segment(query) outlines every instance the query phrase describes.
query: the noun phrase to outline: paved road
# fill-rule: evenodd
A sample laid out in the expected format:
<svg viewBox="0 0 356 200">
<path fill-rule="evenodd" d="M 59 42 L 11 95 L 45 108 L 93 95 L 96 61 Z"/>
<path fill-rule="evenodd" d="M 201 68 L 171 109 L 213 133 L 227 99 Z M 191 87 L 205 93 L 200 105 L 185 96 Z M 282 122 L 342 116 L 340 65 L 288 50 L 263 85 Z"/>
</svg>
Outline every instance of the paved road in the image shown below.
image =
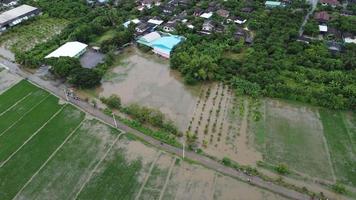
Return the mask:
<svg viewBox="0 0 356 200">
<path fill-rule="evenodd" d="M 311 15 L 313 14 L 317 6 L 318 2 L 318 0 L 309 0 L 307 1 L 311 4 L 312 8 L 310 9 L 305 17 L 305 18 L 299 30 L 299 36 L 302 36 L 304 31 L 304 27 L 306 24 Z"/>
<path fill-rule="evenodd" d="M 244 181 L 250 180 L 250 184 L 263 188 L 270 191 L 281 195 L 290 199 L 303 200 L 311 199 L 309 196 L 284 187 L 282 187 L 273 183 L 265 181 L 258 177 L 253 177 L 248 175 L 244 173 L 225 166 L 220 163 L 205 156 L 203 156 L 193 152 L 185 152 L 185 157 L 189 159 L 197 162 L 208 168 L 212 169 L 226 175 L 234 177 Z M 19 69 L 17 65 L 6 60 L 0 58 L 0 65 L 4 65 L 8 68 L 11 73 L 14 73 L 24 78 L 26 78 L 33 83 L 61 98 L 66 100 L 63 84 L 56 82 L 47 81 L 40 78 L 32 74 L 27 73 Z M 171 146 L 166 144 L 162 144 L 161 142 L 138 131 L 127 126 L 119 121 L 117 121 L 117 126 L 121 131 L 130 133 L 144 140 L 150 144 L 163 150 L 167 152 L 181 156 L 183 153 L 182 149 Z M 100 120 L 114 127 L 115 127 L 115 123 L 113 119 L 103 113 L 99 110 L 92 107 L 89 103 L 72 99 L 69 99 L 70 102 L 82 110 L 94 116 Z"/>
</svg>

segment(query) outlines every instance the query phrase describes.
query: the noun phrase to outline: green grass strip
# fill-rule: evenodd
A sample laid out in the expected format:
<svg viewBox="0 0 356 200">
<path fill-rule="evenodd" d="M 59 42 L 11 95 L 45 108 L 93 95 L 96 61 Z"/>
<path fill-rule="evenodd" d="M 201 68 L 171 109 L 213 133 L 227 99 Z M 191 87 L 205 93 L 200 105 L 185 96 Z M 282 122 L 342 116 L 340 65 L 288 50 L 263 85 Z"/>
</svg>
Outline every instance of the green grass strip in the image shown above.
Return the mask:
<svg viewBox="0 0 356 200">
<path fill-rule="evenodd" d="M 4 133 L 0 138 L 0 145 L 1 149 L 0 154 L 0 163 L 6 159 L 15 151 L 43 125 L 47 121 L 62 107 L 58 103 L 58 98 L 54 97 L 55 96 L 50 96 L 38 106 L 30 112 L 20 120 L 11 128 Z"/>
<path fill-rule="evenodd" d="M 77 199 L 91 199 L 95 200 L 100 199 L 108 199 L 112 200 L 119 199 L 135 199 L 135 194 L 140 186 L 138 179 L 138 174 L 141 169 L 142 165 L 140 160 L 138 160 L 128 163 L 123 154 L 123 153 L 118 150 L 110 152 L 107 158 L 112 158 L 110 159 L 106 159 L 102 164 L 101 162 L 100 170 L 95 174 L 82 191 Z"/>
<path fill-rule="evenodd" d="M 356 147 L 352 148 L 353 142 L 351 141 L 347 131 L 346 125 L 344 123 L 341 112 L 330 111 L 323 109 L 320 112 L 320 114 L 324 129 L 324 134 L 327 140 L 328 145 L 334 167 L 337 178 L 339 180 L 345 184 L 356 186 L 356 152 L 353 151 Z"/>
<path fill-rule="evenodd" d="M 1 200 L 11 200 L 32 176 L 51 155 L 62 143 L 66 138 L 84 119 L 84 114 L 76 109 L 72 105 L 68 105 L 54 118 L 31 140 L 10 160 L 0 169 L 0 196 Z"/>
<path fill-rule="evenodd" d="M 37 90 L 39 91 L 34 92 L 29 96 L 28 96 L 15 106 L 2 115 L 0 117 L 0 134 L 9 127 L 13 124 L 29 111 L 36 105 L 44 99 L 49 95 L 48 93 L 42 90 Z"/>
<path fill-rule="evenodd" d="M 11 88 L 7 90 L 3 93 L 0 96 L 0 113 L 4 112 L 7 109 L 20 100 L 24 97 L 31 92 L 33 92 L 38 90 L 40 89 L 36 87 L 27 81 L 23 80 L 22 80 Z"/>
<path fill-rule="evenodd" d="M 96 120 L 87 120 L 82 125 L 57 154 L 23 191 L 19 197 L 19 198 L 28 200 L 35 199 L 39 196 L 44 199 L 58 200 L 67 199 L 72 199 L 78 188 L 80 188 L 83 183 L 93 169 L 96 163 L 100 160 L 116 137 L 119 133 L 119 131 L 107 126 Z M 97 132 L 100 128 L 100 133 Z"/>
</svg>

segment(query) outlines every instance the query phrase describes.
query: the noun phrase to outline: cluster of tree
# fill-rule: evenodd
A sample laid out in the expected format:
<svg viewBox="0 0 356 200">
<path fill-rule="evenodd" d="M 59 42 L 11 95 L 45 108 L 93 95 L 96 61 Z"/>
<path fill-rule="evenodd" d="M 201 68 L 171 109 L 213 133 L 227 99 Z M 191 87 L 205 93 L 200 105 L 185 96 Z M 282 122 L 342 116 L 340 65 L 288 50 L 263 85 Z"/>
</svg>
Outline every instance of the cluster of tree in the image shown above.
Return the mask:
<svg viewBox="0 0 356 200">
<path fill-rule="evenodd" d="M 111 109 L 120 109 L 121 107 L 121 98 L 119 96 L 115 95 L 111 95 L 111 96 L 107 98 L 103 97 L 100 98 L 101 101 L 105 104 Z"/>
<path fill-rule="evenodd" d="M 229 83 L 240 93 L 251 95 L 259 95 L 296 100 L 335 109 L 352 109 L 356 107 L 356 74 L 355 45 L 345 46 L 343 52 L 335 54 L 330 52 L 325 42 L 314 42 L 308 45 L 297 41 L 298 31 L 305 15 L 305 11 L 292 10 L 288 8 L 282 9 L 260 10 L 250 19 L 249 26 L 253 31 L 255 36 L 253 45 L 242 50 L 238 47 L 239 43 L 235 42 L 229 32 L 219 35 L 204 36 L 188 35 L 188 40 L 174 50 L 171 60 L 171 67 L 180 71 L 188 83 L 194 83 L 198 81 L 215 80 L 222 80 Z M 228 56 L 231 52 L 236 56 Z"/>
<path fill-rule="evenodd" d="M 101 75 L 95 70 L 84 68 L 82 68 L 80 63 L 78 59 L 77 58 L 61 57 L 59 58 L 55 58 L 47 59 L 46 62 L 47 65 L 51 66 L 50 70 L 53 74 L 59 78 L 62 78 L 67 80 L 75 86 L 81 88 L 91 88 L 96 86 L 100 84 L 101 79 Z"/>
<path fill-rule="evenodd" d="M 134 34 L 134 26 L 131 26 L 130 24 L 129 28 L 126 28 L 120 27 L 118 31 L 117 30 L 113 36 L 113 37 L 107 39 L 101 42 L 101 50 L 104 52 L 108 52 L 113 50 L 117 48 L 117 47 L 121 47 L 126 44 L 131 42 L 133 40 Z"/>
<path fill-rule="evenodd" d="M 143 124 L 149 124 L 157 128 L 161 129 L 165 131 L 173 134 L 177 136 L 182 136 L 182 134 L 174 124 L 171 120 L 166 119 L 165 115 L 161 112 L 158 110 L 150 108 L 140 106 L 136 104 L 132 104 L 128 106 L 121 109 L 121 111 L 122 111 L 127 114 L 134 118 L 136 120 Z"/>
<path fill-rule="evenodd" d="M 27 4 L 35 6 L 41 8 L 43 12 L 48 14 L 49 16 L 53 17 L 71 19 L 69 18 L 81 17 L 85 16 L 88 12 L 89 8 L 83 0 L 30 0 L 21 0 L 22 5 L 23 4 Z"/>
</svg>

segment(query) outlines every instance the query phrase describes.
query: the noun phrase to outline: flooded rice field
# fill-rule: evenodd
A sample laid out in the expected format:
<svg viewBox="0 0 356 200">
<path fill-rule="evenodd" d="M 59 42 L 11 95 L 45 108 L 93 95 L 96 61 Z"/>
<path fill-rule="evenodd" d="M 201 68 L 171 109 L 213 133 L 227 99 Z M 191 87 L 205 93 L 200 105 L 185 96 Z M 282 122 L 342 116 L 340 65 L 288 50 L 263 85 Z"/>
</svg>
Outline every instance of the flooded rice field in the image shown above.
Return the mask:
<svg viewBox="0 0 356 200">
<path fill-rule="evenodd" d="M 131 47 L 133 48 L 127 48 L 123 53 L 123 59 L 121 64 L 110 71 L 106 76 L 102 82 L 102 86 L 98 89 L 97 93 L 98 95 L 107 97 L 113 94 L 115 94 L 121 97 L 123 104 L 137 103 L 141 105 L 159 109 L 171 119 L 176 122 L 178 127 L 182 130 L 186 129 L 188 125 L 189 119 L 193 112 L 198 96 L 200 88 L 198 86 L 194 87 L 185 86 L 178 74 L 169 68 L 169 61 L 157 57 L 153 55 L 142 54 L 138 49 Z"/>
</svg>

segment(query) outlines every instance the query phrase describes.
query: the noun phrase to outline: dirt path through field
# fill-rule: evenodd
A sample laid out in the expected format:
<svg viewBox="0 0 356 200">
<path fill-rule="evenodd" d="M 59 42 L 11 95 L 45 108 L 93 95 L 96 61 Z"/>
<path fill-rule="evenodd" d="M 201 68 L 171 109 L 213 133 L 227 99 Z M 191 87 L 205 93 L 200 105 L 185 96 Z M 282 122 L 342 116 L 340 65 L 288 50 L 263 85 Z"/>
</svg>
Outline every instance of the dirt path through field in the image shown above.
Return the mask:
<svg viewBox="0 0 356 200">
<path fill-rule="evenodd" d="M 256 151 L 253 147 L 249 145 L 248 126 L 248 122 L 249 102 L 245 99 L 243 104 L 245 109 L 243 110 L 245 111 L 244 116 L 241 122 L 240 130 L 240 134 L 238 139 L 237 142 L 237 157 L 236 155 L 237 160 L 236 161 L 242 164 L 255 166 L 257 161 L 262 159 L 262 155 Z"/>
</svg>

